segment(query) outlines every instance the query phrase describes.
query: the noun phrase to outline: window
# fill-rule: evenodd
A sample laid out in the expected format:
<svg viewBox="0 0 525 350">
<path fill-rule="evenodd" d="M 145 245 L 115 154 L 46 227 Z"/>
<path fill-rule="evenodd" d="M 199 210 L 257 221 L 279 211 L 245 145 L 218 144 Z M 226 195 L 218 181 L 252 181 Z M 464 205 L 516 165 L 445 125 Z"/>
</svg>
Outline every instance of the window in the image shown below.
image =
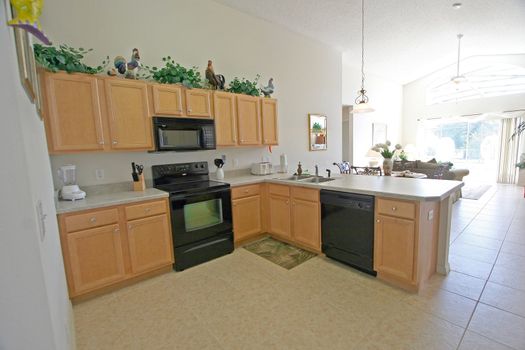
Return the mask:
<svg viewBox="0 0 525 350">
<path fill-rule="evenodd" d="M 506 64 L 493 65 L 475 68 L 463 73 L 466 80 L 457 84 L 452 82 L 450 76 L 442 77 L 438 79 L 427 88 L 427 105 L 467 100 L 479 98 L 499 96 L 520 93 L 525 93 L 525 68 Z"/>
</svg>

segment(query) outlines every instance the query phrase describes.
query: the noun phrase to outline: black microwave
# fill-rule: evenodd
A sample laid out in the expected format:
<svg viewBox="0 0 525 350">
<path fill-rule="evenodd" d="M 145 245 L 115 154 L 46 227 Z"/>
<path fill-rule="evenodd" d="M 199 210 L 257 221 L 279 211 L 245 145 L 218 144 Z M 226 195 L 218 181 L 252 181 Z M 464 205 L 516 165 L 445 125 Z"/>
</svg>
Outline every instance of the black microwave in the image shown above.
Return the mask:
<svg viewBox="0 0 525 350">
<path fill-rule="evenodd" d="M 176 118 L 153 117 L 153 126 L 155 139 L 156 151 L 180 151 L 203 150 L 216 149 L 215 130 L 214 120 L 204 119 Z"/>
</svg>

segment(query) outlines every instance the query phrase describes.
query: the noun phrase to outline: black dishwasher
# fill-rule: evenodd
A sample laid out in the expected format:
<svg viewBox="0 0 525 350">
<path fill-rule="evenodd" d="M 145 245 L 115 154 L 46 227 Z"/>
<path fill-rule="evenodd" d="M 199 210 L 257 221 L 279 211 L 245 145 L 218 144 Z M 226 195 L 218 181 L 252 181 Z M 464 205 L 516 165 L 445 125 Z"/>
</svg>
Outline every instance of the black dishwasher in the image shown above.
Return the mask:
<svg viewBox="0 0 525 350">
<path fill-rule="evenodd" d="M 322 250 L 327 256 L 336 260 L 343 262 L 364 272 L 375 276 L 376 272 L 373 269 L 374 231 L 374 197 L 372 196 L 327 190 L 321 190 L 320 196 L 321 202 Z"/>
</svg>

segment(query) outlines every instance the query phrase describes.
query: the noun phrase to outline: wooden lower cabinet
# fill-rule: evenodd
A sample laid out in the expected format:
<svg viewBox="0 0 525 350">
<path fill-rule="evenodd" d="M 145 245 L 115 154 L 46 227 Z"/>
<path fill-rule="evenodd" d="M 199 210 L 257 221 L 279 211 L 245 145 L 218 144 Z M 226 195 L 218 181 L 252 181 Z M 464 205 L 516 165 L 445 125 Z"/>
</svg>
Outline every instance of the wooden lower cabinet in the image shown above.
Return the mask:
<svg viewBox="0 0 525 350">
<path fill-rule="evenodd" d="M 438 235 L 439 231 L 439 202 L 422 202 L 376 197 L 376 202 L 374 246 L 374 268 L 377 272 L 378 278 L 404 289 L 415 292 L 436 272 Z"/>
<path fill-rule="evenodd" d="M 135 274 L 151 270 L 172 263 L 173 259 L 173 255 L 171 247 L 171 232 L 166 214 L 146 218 L 129 221 L 127 226 L 128 232 L 128 242 L 130 254 L 131 272 Z"/>
<path fill-rule="evenodd" d="M 291 239 L 292 236 L 291 231 L 291 222 L 290 201 L 289 197 L 285 197 L 273 194 L 269 194 L 268 199 L 268 212 L 269 216 L 268 221 L 268 231 L 273 234 L 286 238 Z"/>
<path fill-rule="evenodd" d="M 235 242 L 241 241 L 252 236 L 262 232 L 262 210 L 261 195 L 248 196 L 250 197 L 236 199 L 232 200 L 233 224 L 234 238 Z"/>
<path fill-rule="evenodd" d="M 414 283 L 414 263 L 415 241 L 415 221 L 382 215 L 376 215 L 374 251 L 375 251 L 374 262 L 374 269 L 380 273 L 385 273 L 395 278 L 408 283 Z"/>
<path fill-rule="evenodd" d="M 62 214 L 58 216 L 60 228 L 60 235 L 70 298 L 74 298 L 86 295 L 111 286 L 117 286 L 122 282 L 168 267 L 174 262 L 170 222 L 168 209 L 169 205 L 167 198 L 125 205 Z M 159 213 L 159 208 L 165 208 L 164 213 Z M 133 216 L 133 220 L 128 219 Z"/>
<path fill-rule="evenodd" d="M 71 281 L 74 286 L 74 292 L 77 294 L 104 286 L 124 279 L 125 275 L 121 236 L 119 225 L 110 225 L 97 228 L 71 233 L 66 236 L 66 243 L 68 247 L 69 268 L 71 276 Z"/>
<path fill-rule="evenodd" d="M 292 201 L 292 215 L 293 239 L 297 242 L 309 247 L 319 250 L 321 245 L 320 228 L 320 207 L 319 202 L 313 202 L 294 198 Z"/>
</svg>

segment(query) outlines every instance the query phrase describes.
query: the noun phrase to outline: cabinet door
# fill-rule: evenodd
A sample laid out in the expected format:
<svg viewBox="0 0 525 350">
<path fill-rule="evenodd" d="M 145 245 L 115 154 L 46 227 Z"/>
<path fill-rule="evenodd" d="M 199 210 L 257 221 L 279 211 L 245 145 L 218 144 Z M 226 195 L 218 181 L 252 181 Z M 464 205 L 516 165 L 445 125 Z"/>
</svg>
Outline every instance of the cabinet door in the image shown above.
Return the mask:
<svg viewBox="0 0 525 350">
<path fill-rule="evenodd" d="M 212 118 L 211 103 L 211 99 L 210 92 L 206 90 L 198 89 L 186 89 L 186 97 L 187 115 L 193 117 L 199 117 Z"/>
<path fill-rule="evenodd" d="M 229 93 L 219 92 L 215 92 L 213 97 L 214 103 L 214 114 L 216 134 L 216 146 L 233 146 L 237 145 L 237 131 L 236 120 L 237 116 L 235 102 L 235 95 Z"/>
<path fill-rule="evenodd" d="M 173 256 L 171 232 L 167 216 L 166 214 L 157 216 L 130 221 L 128 223 L 128 241 L 130 253 L 131 268 L 133 273 L 136 274 L 173 263 Z"/>
<path fill-rule="evenodd" d="M 248 237 L 262 232 L 261 209 L 261 197 L 259 195 L 238 199 L 232 201 L 233 211 L 233 223 L 234 237 L 235 241 L 238 241 Z"/>
<path fill-rule="evenodd" d="M 107 106 L 110 122 L 111 144 L 113 149 L 133 149 L 131 150 L 143 149 L 147 150 L 152 148 L 152 123 L 149 111 L 147 85 L 142 82 L 131 81 L 122 79 L 106 79 L 105 83 Z"/>
<path fill-rule="evenodd" d="M 268 210 L 269 212 L 269 230 L 270 232 L 287 238 L 291 238 L 291 220 L 290 201 L 288 197 L 277 196 L 269 194 Z"/>
<path fill-rule="evenodd" d="M 263 144 L 268 145 L 278 145 L 278 137 L 277 102 L 275 99 L 263 98 L 261 100 L 261 110 L 262 132 L 262 138 Z"/>
<path fill-rule="evenodd" d="M 261 145 L 260 115 L 259 98 L 257 97 L 241 95 L 237 95 L 236 99 L 237 101 L 237 112 L 238 140 L 239 145 Z"/>
<path fill-rule="evenodd" d="M 174 86 L 166 85 L 152 85 L 153 101 L 154 113 L 157 115 L 170 115 L 179 116 L 183 115 L 183 89 L 181 86 L 173 85 Z"/>
<path fill-rule="evenodd" d="M 320 251 L 320 216 L 319 203 L 294 198 L 292 201 L 293 239 L 300 243 Z"/>
<path fill-rule="evenodd" d="M 112 283 L 124 279 L 125 275 L 122 250 L 121 235 L 118 225 L 111 225 L 67 234 L 66 236 L 71 275 L 69 279 L 72 284 L 73 293 L 76 295 L 83 292 L 101 287 Z"/>
<path fill-rule="evenodd" d="M 48 145 L 50 152 L 65 151 L 93 151 L 104 149 L 103 125 L 96 77 L 82 75 L 62 73 L 44 73 L 44 91 L 47 108 L 45 115 L 45 124 L 48 136 Z"/>
<path fill-rule="evenodd" d="M 380 273 L 384 273 L 403 281 L 412 282 L 415 276 L 414 265 L 415 243 L 415 221 L 379 215 L 376 216 L 374 251 L 374 269 Z"/>
</svg>

